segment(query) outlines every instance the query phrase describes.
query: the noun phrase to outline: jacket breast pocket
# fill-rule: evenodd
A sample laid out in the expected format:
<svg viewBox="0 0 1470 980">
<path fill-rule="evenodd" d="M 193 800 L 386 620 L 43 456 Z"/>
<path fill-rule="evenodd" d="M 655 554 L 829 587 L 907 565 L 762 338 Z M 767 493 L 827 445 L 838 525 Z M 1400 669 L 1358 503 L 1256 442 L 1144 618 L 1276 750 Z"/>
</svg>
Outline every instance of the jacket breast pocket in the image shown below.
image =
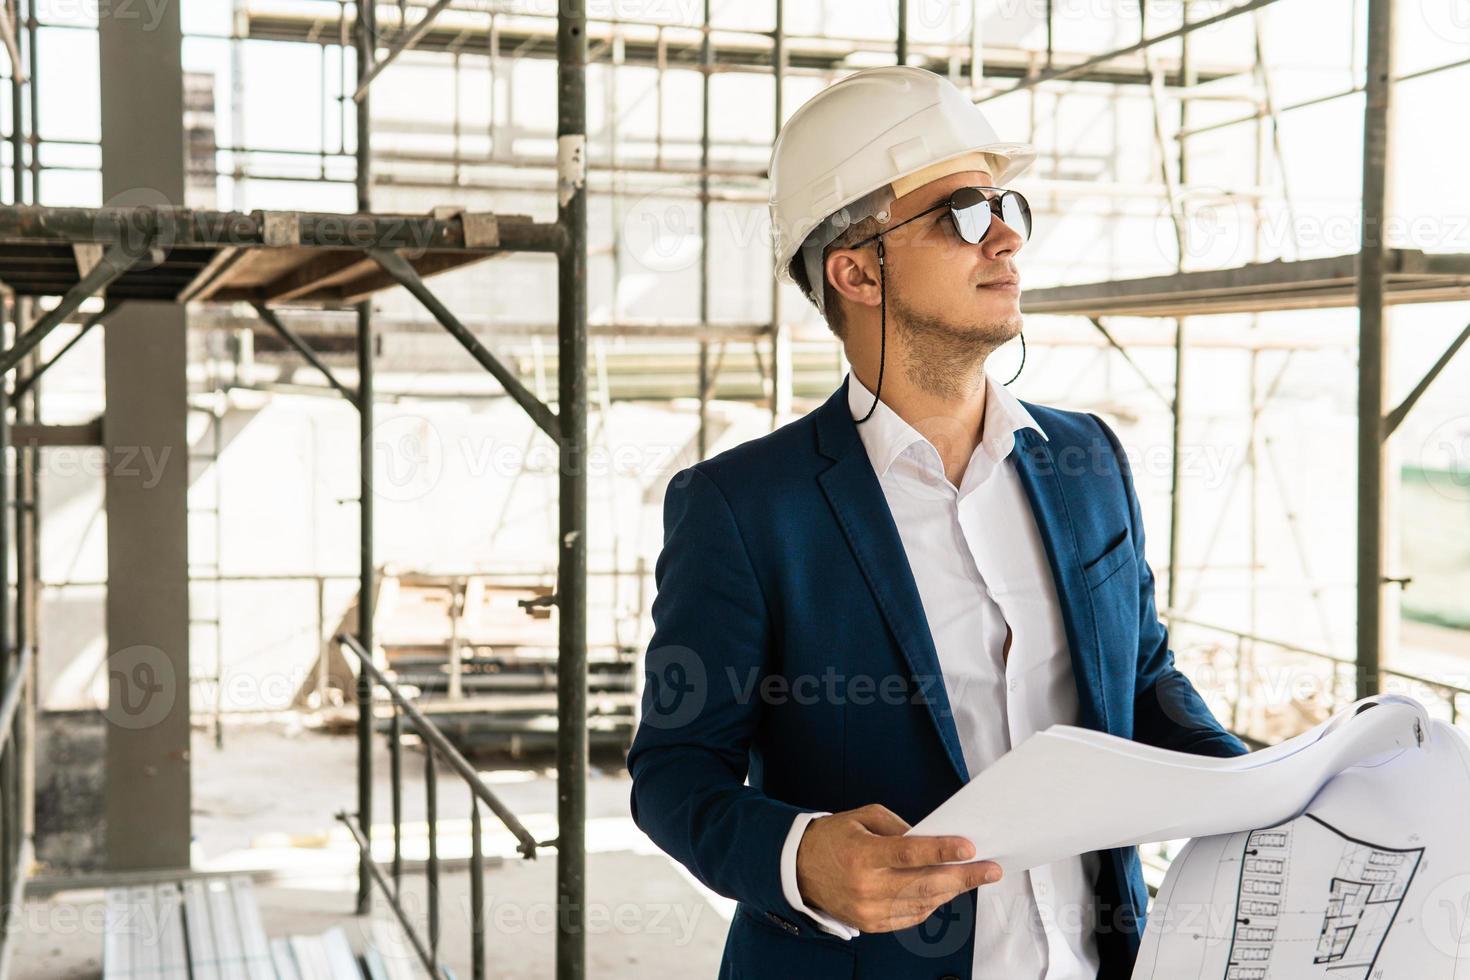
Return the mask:
<svg viewBox="0 0 1470 980">
<path fill-rule="evenodd" d="M 1095 589 L 1126 566 L 1130 565 L 1136 560 L 1132 541 L 1126 527 L 1120 532 L 1113 536 L 1113 540 L 1099 556 L 1086 563 L 1083 567 L 1083 578 L 1089 590 Z"/>
</svg>

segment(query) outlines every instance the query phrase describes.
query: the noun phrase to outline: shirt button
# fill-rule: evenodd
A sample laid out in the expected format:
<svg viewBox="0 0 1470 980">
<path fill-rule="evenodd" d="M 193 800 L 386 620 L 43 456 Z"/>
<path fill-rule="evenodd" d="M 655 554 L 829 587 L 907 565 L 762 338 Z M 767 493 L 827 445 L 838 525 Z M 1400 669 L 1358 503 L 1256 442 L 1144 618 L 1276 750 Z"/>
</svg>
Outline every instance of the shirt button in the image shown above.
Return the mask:
<svg viewBox="0 0 1470 980">
<path fill-rule="evenodd" d="M 1014 679 L 1009 681 L 1008 686 L 1009 690 L 1013 691 L 1017 690 L 1018 686 L 1018 681 Z"/>
</svg>

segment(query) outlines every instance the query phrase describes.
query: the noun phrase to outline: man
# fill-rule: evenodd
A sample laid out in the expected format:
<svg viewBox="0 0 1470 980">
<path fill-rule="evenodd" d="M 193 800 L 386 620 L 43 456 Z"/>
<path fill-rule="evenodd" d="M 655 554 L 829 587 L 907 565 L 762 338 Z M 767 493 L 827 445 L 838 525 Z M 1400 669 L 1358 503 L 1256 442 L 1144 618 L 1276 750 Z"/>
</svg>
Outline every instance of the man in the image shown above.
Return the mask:
<svg viewBox="0 0 1470 980">
<path fill-rule="evenodd" d="M 772 151 L 770 204 L 777 233 L 777 275 L 798 282 L 843 343 L 851 370 L 842 387 L 812 414 L 678 473 L 668 487 L 641 724 L 629 755 L 634 820 L 660 846 L 715 891 L 739 900 L 722 961 L 721 977 L 941 977 L 1022 980 L 1129 976 L 1148 899 L 1135 847 L 1110 849 L 1003 876 L 967 838 L 903 837 L 910 826 L 1024 738 L 1055 723 L 1075 724 L 1175 750 L 1225 756 L 1247 750 L 1219 724 L 1175 664 L 1156 610 L 1141 516 L 1126 457 L 1110 428 L 1094 415 L 1023 403 L 984 372 L 987 355 L 1020 332 L 1018 253 L 1030 231 L 1030 208 L 1003 184 L 1035 159 L 1030 146 L 1000 142 L 977 108 L 945 79 L 914 67 L 862 70 L 818 94 L 786 122 Z"/>
</svg>

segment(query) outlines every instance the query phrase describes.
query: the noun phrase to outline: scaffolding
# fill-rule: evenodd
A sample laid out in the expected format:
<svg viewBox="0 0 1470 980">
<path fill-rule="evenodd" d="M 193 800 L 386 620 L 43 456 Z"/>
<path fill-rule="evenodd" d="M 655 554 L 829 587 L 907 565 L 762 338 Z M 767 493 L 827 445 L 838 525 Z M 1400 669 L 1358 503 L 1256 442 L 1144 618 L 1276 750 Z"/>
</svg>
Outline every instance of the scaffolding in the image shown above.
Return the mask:
<svg viewBox="0 0 1470 980">
<path fill-rule="evenodd" d="M 607 65 L 607 103 L 603 157 L 587 161 L 594 191 L 612 196 L 615 209 L 636 178 L 667 196 L 692 195 L 700 208 L 699 311 L 693 322 L 640 324 L 619 319 L 592 327 L 595 337 L 682 339 L 696 346 L 693 388 L 701 406 L 698 451 L 708 451 L 704 408 L 717 393 L 726 346 L 749 337 L 760 377 L 758 401 L 770 407 L 773 424 L 789 414 L 792 403 L 792 325 L 782 317 L 780 292 L 772 290 L 769 323 L 738 326 L 715 322 L 710 302 L 710 209 L 721 202 L 761 202 L 765 147 L 716 138 L 711 119 L 710 80 L 727 73 L 771 75 L 776 131 L 785 117 L 784 82 L 793 77 L 831 82 L 853 68 L 891 59 L 944 73 L 982 103 L 1006 97 L 1029 99 L 1028 114 L 1035 122 L 1037 93 L 1102 83 L 1145 91 L 1151 106 L 1159 180 L 1145 186 L 1100 182 L 1100 172 L 1069 180 L 1058 156 L 1048 157 L 1052 173 L 1032 179 L 1045 200 L 1099 192 L 1162 198 L 1172 222 L 1180 263 L 1176 274 L 1026 290 L 1023 312 L 1083 317 L 1168 408 L 1173 419 L 1170 538 L 1165 615 L 1181 623 L 1191 614 L 1182 592 L 1183 491 L 1179 480 L 1185 353 L 1192 345 L 1189 317 L 1355 306 L 1359 319 L 1358 569 L 1354 691 L 1361 697 L 1378 691 L 1384 671 L 1385 607 L 1406 578 L 1387 572 L 1384 540 L 1385 441 L 1470 335 L 1462 331 L 1398 406 L 1384 406 L 1384 307 L 1391 304 L 1445 302 L 1470 298 L 1470 256 L 1391 248 L 1384 240 L 1391 95 L 1395 83 L 1466 65 L 1464 58 L 1401 76 L 1394 73 L 1391 0 L 1367 0 L 1365 51 L 1361 82 L 1299 102 L 1284 103 L 1264 58 L 1264 10 L 1280 0 L 1246 0 L 1230 5 L 1185 2 L 1178 25 L 1154 30 L 1141 10 L 1137 41 L 1099 53 L 1069 52 L 1055 46 L 1055 5 L 1046 3 L 1044 50 L 987 44 L 973 7 L 968 38 L 956 42 L 910 38 L 908 3 L 898 0 L 895 40 L 804 34 L 786 29 L 786 3 L 776 0 L 770 30 L 717 27 L 708 1 L 698 23 L 610 17 L 588 23 L 589 63 Z M 1253 177 L 1231 195 L 1252 205 L 1258 221 L 1266 198 L 1262 144 L 1281 157 L 1280 120 L 1285 114 L 1358 94 L 1365 95 L 1361 247 L 1352 253 L 1324 258 L 1260 261 L 1229 269 L 1184 269 L 1191 142 L 1227 127 L 1255 124 L 1257 152 Z M 443 56 L 458 78 L 464 58 L 488 58 L 492 88 L 510 61 L 552 57 L 550 17 L 489 3 L 407 0 L 386 11 L 378 32 L 384 52 L 371 68 L 372 78 L 409 50 Z M 493 98 L 484 155 L 464 152 L 468 130 L 458 117 L 442 135 L 452 139 L 452 152 L 384 151 L 384 162 L 442 169 L 444 181 L 395 174 L 391 186 L 543 189 L 513 174 L 550 169 L 554 160 L 503 151 L 511 140 L 536 133 L 516 118 L 513 99 L 503 119 Z M 230 44 L 262 39 L 327 47 L 343 43 L 344 17 L 321 11 L 242 8 Z M 1105 319 L 1122 316 L 1171 319 L 1175 351 L 1172 393 L 1142 372 Z M 658 121 L 651 139 L 620 139 L 616 68 L 653 68 Z M 665 135 L 664 76 L 674 70 L 699 74 L 702 95 L 698 137 Z M 1192 34 L 1240 18 L 1250 18 L 1251 59 L 1236 63 L 1207 62 L 1191 49 Z M 1279 372 L 1265 391 L 1252 393 L 1250 464 L 1253 502 L 1258 496 L 1256 419 L 1283 376 Z M 1239 103 L 1243 112 L 1229 119 L 1195 125 L 1190 109 L 1212 100 Z M 1292 647 L 1264 640 L 1256 628 L 1254 583 L 1248 624 L 1226 630 L 1248 646 Z M 235 177 L 264 176 L 248 163 L 258 151 L 232 144 Z M 1203 87 L 1236 77 L 1250 77 L 1251 91 L 1226 94 Z M 315 159 L 327 180 L 332 154 L 325 140 Z M 1256 353 L 1273 345 L 1253 335 L 1238 346 Z M 337 96 L 343 105 L 365 95 L 366 83 Z M 1179 114 L 1172 147 L 1164 116 Z M 1282 187 L 1285 208 L 1293 211 L 1291 187 Z M 619 229 L 615 219 L 611 249 L 616 263 Z M 1289 352 L 1312 347 L 1276 342 Z M 1177 56 L 1159 49 L 1177 43 Z M 725 329 L 742 337 L 716 338 Z"/>
<path fill-rule="evenodd" d="M 716 396 L 725 345 L 750 344 L 773 425 L 792 409 L 792 327 L 773 288 L 768 322 L 712 322 L 709 240 L 711 204 L 762 201 L 763 147 L 713 138 L 710 82 L 722 72 L 771 75 L 776 129 L 787 115 L 782 91 L 787 77 L 831 81 L 854 67 L 852 53 L 931 68 L 968 87 L 977 103 L 1010 95 L 1035 101 L 1037 91 L 1093 82 L 1148 90 L 1161 180 L 1145 187 L 1065 177 L 1059 165 L 1035 182 L 1045 198 L 1110 191 L 1166 201 L 1180 258 L 1175 274 L 1027 290 L 1024 312 L 1082 316 L 1167 407 L 1173 420 L 1167 619 L 1223 632 L 1249 645 L 1327 656 L 1241 627 L 1193 621 L 1182 591 L 1180 452 L 1190 317 L 1349 305 L 1358 311 L 1357 655 L 1332 663 L 1352 670 L 1356 697 L 1376 693 L 1384 676 L 1409 676 L 1384 667 L 1385 604 L 1403 581 L 1385 570 L 1385 442 L 1470 335 L 1463 330 L 1399 406 L 1384 405 L 1385 306 L 1470 298 L 1470 257 L 1390 248 L 1384 240 L 1394 82 L 1392 0 L 1367 0 L 1365 82 L 1292 106 L 1277 103 L 1262 54 L 1260 10 L 1279 0 L 1248 0 L 1196 20 L 1186 0 L 1180 27 L 1151 34 L 1141 20 L 1138 42 L 1094 55 L 1056 50 L 1048 1 L 1044 52 L 985 45 L 975 16 L 966 43 L 919 42 L 908 37 L 908 3 L 899 0 L 895 42 L 787 33 L 784 0 L 776 0 L 770 31 L 714 28 L 708 0 L 699 25 L 587 18 L 579 1 L 550 17 L 451 0 L 354 5 L 338 0 L 336 11 L 238 8 L 229 45 L 267 39 L 321 47 L 323 93 L 327 92 L 327 47 L 357 56 L 352 81 L 337 94 L 339 134 L 316 150 L 245 147 L 236 128 L 220 177 L 353 183 L 358 213 L 188 211 L 162 208 L 63 209 L 26 206 L 25 173 L 36 202 L 44 173 L 35 126 L 35 90 L 24 71 L 12 72 L 14 206 L 0 210 L 0 280 L 12 288 L 15 340 L 0 357 L 0 374 L 25 366 L 11 393 L 0 388 L 0 451 L 22 431 L 16 484 L 0 490 L 17 513 L 17 606 L 0 587 L 0 630 L 15 618 L 16 644 L 6 648 L 0 682 L 31 669 L 35 629 L 35 455 L 40 446 L 95 436 L 40 424 L 37 380 L 78 338 L 127 298 L 250 304 L 251 320 L 217 308 L 200 312 L 217 328 L 238 322 L 301 357 L 359 411 L 362 436 L 360 630 L 340 641 L 364 663 L 358 677 L 359 798 L 356 813 L 344 815 L 362 850 L 358 911 L 365 912 L 376 869 L 370 867 L 372 714 L 374 670 L 371 451 L 375 323 L 368 296 L 401 284 L 559 446 L 561 466 L 557 604 L 560 615 L 558 690 L 558 836 L 554 843 L 558 858 L 557 976 L 582 976 L 586 966 L 580 916 L 585 889 L 586 476 L 588 336 L 681 340 L 696 345 L 701 457 L 707 450 L 704 407 Z M 1320 259 L 1255 262 L 1233 269 L 1187 270 L 1183 195 L 1190 183 L 1189 140 L 1227 125 L 1254 125 L 1273 136 L 1282 113 L 1362 92 L 1365 96 L 1361 245 L 1351 254 Z M 488 58 L 492 80 L 518 57 L 557 61 L 556 154 L 512 158 L 504 148 L 519 135 L 544 135 L 491 111 L 488 154 L 466 154 L 457 117 L 451 153 L 372 150 L 369 104 L 374 82 L 408 51 Z M 617 313 L 605 324 L 587 325 L 587 197 L 593 191 L 625 197 L 636 178 L 662 195 L 693 197 L 700 211 L 699 314 L 693 321 L 640 323 Z M 467 326 L 426 286 L 425 276 L 511 252 L 540 252 L 559 261 L 558 409 L 553 413 L 485 343 L 501 325 Z M 591 159 L 586 124 L 587 63 L 654 68 L 660 119 L 651 146 L 622 146 L 616 112 L 608 112 L 605 159 Z M 491 212 L 385 216 L 371 211 L 372 189 L 384 185 L 442 190 L 519 189 L 559 192 L 556 223 Z M 1173 320 L 1172 391 L 1146 377 L 1104 321 L 1120 315 Z M 1191 33 L 1247 14 L 1255 20 L 1253 62 L 1208 65 L 1190 56 Z M 662 87 L 669 71 L 699 72 L 703 97 L 698 139 L 665 136 Z M 37 17 L 19 15 L 12 0 L 0 32 L 15 65 L 35 66 Z M 38 342 L 104 288 L 108 299 L 60 354 L 40 363 Z M 1246 109 L 1234 120 L 1192 127 L 1190 106 L 1216 97 L 1239 100 Z M 1252 96 L 1218 96 L 1197 87 L 1246 73 L 1259 83 Z M 373 161 L 441 168 L 444 180 L 374 174 Z M 34 693 L 11 680 L 0 713 L 25 738 L 13 700 Z M 256 156 L 314 163 L 314 173 L 260 169 Z M 1251 396 L 1251 473 L 1255 477 L 1256 417 L 1276 385 Z M 1240 195 L 1259 211 L 1265 198 L 1258 158 L 1255 178 Z M 333 357 L 356 360 L 355 389 L 334 376 Z M 32 320 L 29 297 L 62 294 L 61 304 Z M 1453 715 L 1470 691 L 1439 684 Z M 1178 110 L 1177 148 L 1168 146 L 1163 115 Z M 550 334 L 548 324 L 522 324 L 505 334 Z M 168 247 L 162 264 L 140 261 L 160 242 Z M 1164 57 L 1153 49 L 1176 40 L 1180 56 Z M 283 305 L 322 307 L 318 313 L 280 312 Z M 4 411 L 7 399 L 18 404 L 14 431 Z M 355 146 L 346 138 L 349 111 L 355 118 Z M 31 136 L 21 121 L 29 92 Z M 21 804 L 6 829 L 29 818 Z M 5 757 L 26 760 L 22 740 Z M 1266 345 L 1256 337 L 1239 345 L 1253 352 Z"/>
<path fill-rule="evenodd" d="M 361 92 L 357 102 L 357 213 L 221 212 L 174 207 L 58 208 L 22 204 L 24 170 L 16 168 L 16 203 L 0 210 L 0 277 L 15 299 L 15 337 L 0 355 L 0 378 L 37 353 L 41 341 L 95 296 L 105 293 L 106 302 L 59 353 L 15 381 L 16 400 L 74 346 L 77 338 L 130 301 L 224 301 L 243 298 L 356 408 L 360 419 L 360 585 L 358 630 L 338 641 L 357 655 L 358 800 L 355 810 L 338 814 L 359 846 L 358 915 L 368 914 L 373 887 L 379 887 L 404 924 L 426 968 L 438 976 L 437 863 L 430 859 L 430 934 L 423 940 L 403 913 L 395 883 L 401 864 L 397 753 L 401 714 L 424 741 L 431 774 L 436 752 L 469 781 L 476 798 L 471 819 L 478 829 L 480 802 L 489 807 L 519 838 L 527 858 L 544 846 L 557 850 L 557 976 L 567 978 L 585 975 L 586 611 L 586 324 L 585 19 L 580 2 L 563 3 L 556 30 L 560 200 L 556 222 L 540 224 L 522 216 L 456 211 L 427 216 L 372 213 L 367 86 L 372 76 L 373 7 L 362 7 L 355 24 Z M 373 609 L 376 581 L 373 542 L 373 372 L 375 347 L 369 295 L 390 285 L 402 285 L 494 377 L 558 447 L 560 506 L 557 588 L 544 602 L 559 610 L 557 701 L 558 832 L 555 840 L 535 842 L 429 722 L 403 699 L 374 663 Z M 422 277 L 513 250 L 554 256 L 559 274 L 559 386 L 555 411 L 535 396 L 466 329 L 425 283 Z M 22 708 L 34 705 L 29 648 L 19 655 L 8 645 L 0 664 L 0 779 L 4 784 L 5 813 L 0 818 L 0 887 L 9 896 L 24 880 L 28 793 L 16 791 L 25 750 Z M 303 299 L 356 310 L 357 388 L 341 385 L 305 342 L 276 318 L 267 303 Z M 395 886 L 391 888 L 371 858 L 373 809 L 371 749 L 378 686 L 390 692 L 393 727 Z M 32 453 L 44 445 L 100 442 L 98 427 L 30 425 L 26 429 Z M 485 976 L 483 889 L 474 887 L 474 977 Z M 20 312 L 23 298 L 58 295 L 61 301 L 28 324 Z M 0 562 L 0 637 L 8 633 L 9 564 Z M 12 430 L 0 385 L 0 455 L 11 440 Z M 9 510 L 8 487 L 0 486 L 0 513 Z M 434 782 L 428 781 L 431 825 L 434 818 Z M 20 161 L 20 126 L 16 126 L 16 160 Z"/>
</svg>

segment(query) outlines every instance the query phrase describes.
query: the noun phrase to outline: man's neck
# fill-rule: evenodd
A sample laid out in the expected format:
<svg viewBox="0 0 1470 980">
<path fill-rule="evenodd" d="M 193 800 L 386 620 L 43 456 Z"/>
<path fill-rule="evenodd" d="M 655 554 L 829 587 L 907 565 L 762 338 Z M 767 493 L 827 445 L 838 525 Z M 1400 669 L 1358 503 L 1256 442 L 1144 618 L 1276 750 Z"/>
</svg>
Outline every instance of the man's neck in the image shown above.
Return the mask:
<svg viewBox="0 0 1470 980">
<path fill-rule="evenodd" d="M 939 394 L 918 386 L 889 360 L 884 366 L 880 396 L 882 402 L 922 435 L 938 449 L 946 475 L 952 484 L 958 486 L 969 460 L 982 437 L 988 380 L 982 364 L 977 367 L 974 379 L 959 386 L 962 390 L 958 395 Z M 872 365 L 851 363 L 852 372 L 871 392 L 877 390 L 878 376 L 876 358 Z"/>
</svg>

